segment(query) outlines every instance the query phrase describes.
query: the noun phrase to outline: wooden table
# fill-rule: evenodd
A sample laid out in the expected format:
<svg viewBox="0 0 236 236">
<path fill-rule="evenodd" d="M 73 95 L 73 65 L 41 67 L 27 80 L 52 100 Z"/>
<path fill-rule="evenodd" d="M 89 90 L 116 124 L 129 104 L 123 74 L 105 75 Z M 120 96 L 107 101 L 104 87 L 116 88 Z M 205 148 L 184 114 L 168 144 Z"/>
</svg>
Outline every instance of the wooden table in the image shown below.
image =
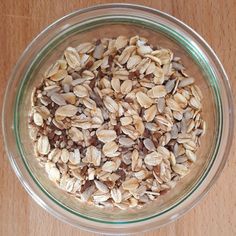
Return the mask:
<svg viewBox="0 0 236 236">
<path fill-rule="evenodd" d="M 95 4 L 106 3 L 116 1 L 94 0 L 39 0 L 1 0 L 0 3 L 0 63 L 1 67 L 0 76 L 0 109 L 2 106 L 2 99 L 9 74 L 23 50 L 32 39 L 44 28 L 55 20 L 72 11 Z M 141 4 L 145 2 L 146 5 L 166 12 L 178 18 L 188 24 L 205 38 L 215 51 L 221 60 L 228 74 L 232 85 L 233 93 L 236 94 L 236 67 L 235 63 L 236 53 L 236 0 L 201 0 L 197 1 L 191 0 L 187 1 L 183 0 L 173 1 L 159 0 L 133 1 L 121 1 L 126 2 Z M 28 195 L 19 182 L 12 170 L 5 154 L 2 142 L 2 138 L 0 136 L 0 152 L 1 156 L 0 169 L 0 235 L 10 236 L 45 235 L 76 235 L 91 236 L 95 234 L 85 232 L 61 222 L 53 217 L 37 205 Z M 236 235 L 236 160 L 234 157 L 236 148 L 232 148 L 231 154 L 224 169 L 222 174 L 207 196 L 194 208 L 174 223 L 168 225 L 158 230 L 144 234 L 146 236 L 163 235 L 175 235 L 179 236 L 196 235 L 216 236 L 221 235 L 230 236 Z M 236 96 L 233 101 L 236 102 Z"/>
</svg>

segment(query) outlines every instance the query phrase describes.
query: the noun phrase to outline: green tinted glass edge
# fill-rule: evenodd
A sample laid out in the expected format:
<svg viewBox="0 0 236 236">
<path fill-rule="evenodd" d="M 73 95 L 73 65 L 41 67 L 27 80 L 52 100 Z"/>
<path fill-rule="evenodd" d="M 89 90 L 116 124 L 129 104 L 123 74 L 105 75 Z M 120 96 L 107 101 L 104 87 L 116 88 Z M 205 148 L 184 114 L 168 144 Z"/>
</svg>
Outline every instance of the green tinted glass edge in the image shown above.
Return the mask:
<svg viewBox="0 0 236 236">
<path fill-rule="evenodd" d="M 43 48 L 31 64 L 24 77 L 22 80 L 16 99 L 14 110 L 14 131 L 15 133 L 17 146 L 24 164 L 28 172 L 38 187 L 52 200 L 63 208 L 71 213 L 88 220 L 100 223 L 113 224 L 126 224 L 142 222 L 159 216 L 173 209 L 184 201 L 199 187 L 209 172 L 215 160 L 221 138 L 223 117 L 222 110 L 222 104 L 216 76 L 212 68 L 208 66 L 208 61 L 203 53 L 194 45 L 179 33 L 165 25 L 148 20 L 143 18 L 143 19 L 132 17 L 116 16 L 118 17 L 110 16 L 88 20 L 86 23 L 71 27 L 63 35 L 59 35 L 52 40 L 48 45 Z M 105 221 L 94 218 L 91 218 L 81 214 L 64 205 L 53 197 L 50 193 L 46 191 L 33 174 L 25 158 L 23 147 L 20 140 L 19 125 L 19 118 L 18 114 L 20 105 L 21 98 L 23 95 L 26 84 L 35 68 L 47 54 L 61 42 L 63 38 L 72 33 L 84 31 L 98 26 L 104 24 L 114 24 L 117 23 L 123 23 L 134 24 L 148 28 L 162 33 L 179 43 L 188 53 L 206 74 L 213 89 L 216 102 L 216 106 L 218 113 L 217 121 L 219 121 L 217 133 L 216 147 L 214 150 L 213 157 L 204 174 L 200 178 L 198 182 L 186 196 L 169 208 L 155 215 L 143 219 L 121 222 L 117 222 Z"/>
</svg>

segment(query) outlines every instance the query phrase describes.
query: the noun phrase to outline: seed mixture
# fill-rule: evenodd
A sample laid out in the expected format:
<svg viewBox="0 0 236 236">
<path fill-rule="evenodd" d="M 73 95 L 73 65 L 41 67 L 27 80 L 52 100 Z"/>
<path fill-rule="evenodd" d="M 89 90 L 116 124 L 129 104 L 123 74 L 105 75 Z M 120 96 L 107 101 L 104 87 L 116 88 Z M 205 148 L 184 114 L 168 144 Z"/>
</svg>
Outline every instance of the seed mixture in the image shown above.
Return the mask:
<svg viewBox="0 0 236 236">
<path fill-rule="evenodd" d="M 176 183 L 191 170 L 191 166 L 197 159 L 196 152 L 200 144 L 200 137 L 205 133 L 206 125 L 201 116 L 202 105 L 201 101 L 203 97 L 199 87 L 195 85 L 195 80 L 187 75 L 179 57 L 175 57 L 171 50 L 150 45 L 147 39 L 139 36 L 129 38 L 122 36 L 115 38 L 105 38 L 91 42 L 82 43 L 76 47 L 69 47 L 64 51 L 64 55 L 48 68 L 41 83 L 32 94 L 32 110 L 29 121 L 29 127 L 30 135 L 35 144 L 35 151 L 40 164 L 44 167 L 49 179 L 59 187 L 82 201 L 94 204 L 101 207 L 117 207 L 121 209 L 140 207 L 164 194 L 175 187 Z"/>
</svg>

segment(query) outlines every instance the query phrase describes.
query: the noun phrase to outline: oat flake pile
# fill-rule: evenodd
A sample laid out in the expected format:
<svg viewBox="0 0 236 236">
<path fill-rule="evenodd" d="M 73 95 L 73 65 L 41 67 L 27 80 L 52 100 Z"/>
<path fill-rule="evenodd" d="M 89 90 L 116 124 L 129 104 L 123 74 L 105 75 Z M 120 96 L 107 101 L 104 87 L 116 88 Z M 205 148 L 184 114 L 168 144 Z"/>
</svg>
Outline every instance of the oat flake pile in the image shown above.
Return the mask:
<svg viewBox="0 0 236 236">
<path fill-rule="evenodd" d="M 32 110 L 29 121 L 29 131 L 35 145 L 35 151 L 40 164 L 44 167 L 50 180 L 54 182 L 57 186 L 80 200 L 94 204 L 101 207 L 117 207 L 121 209 L 126 209 L 130 207 L 140 207 L 172 189 L 180 179 L 191 171 L 191 166 L 197 159 L 196 152 L 200 144 L 199 138 L 205 133 L 206 126 L 201 116 L 202 104 L 202 94 L 199 88 L 194 84 L 195 80 L 187 75 L 179 57 L 174 56 L 171 50 L 150 45 L 146 39 L 138 36 L 130 38 L 120 36 L 114 39 L 106 38 L 92 42 L 83 43 L 74 48 L 69 46 L 62 56 L 46 71 L 43 79 L 32 95 Z"/>
</svg>

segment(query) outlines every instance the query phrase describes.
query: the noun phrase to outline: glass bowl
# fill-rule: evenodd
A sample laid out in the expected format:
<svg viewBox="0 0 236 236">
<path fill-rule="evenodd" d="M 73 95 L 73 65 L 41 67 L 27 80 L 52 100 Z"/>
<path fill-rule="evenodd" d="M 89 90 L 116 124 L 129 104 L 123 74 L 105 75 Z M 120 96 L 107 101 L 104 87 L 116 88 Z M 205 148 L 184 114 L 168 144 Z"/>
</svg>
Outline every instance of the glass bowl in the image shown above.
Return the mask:
<svg viewBox="0 0 236 236">
<path fill-rule="evenodd" d="M 139 232 L 162 226 L 176 219 L 196 204 L 210 188 L 221 172 L 227 158 L 232 141 L 233 121 L 233 110 L 230 86 L 225 72 L 219 60 L 213 51 L 201 37 L 189 27 L 175 18 L 159 11 L 142 6 L 126 4 L 107 4 L 80 10 L 66 16 L 57 21 L 48 27 L 36 37 L 26 49 L 17 63 L 9 80 L 4 100 L 3 117 L 3 134 L 7 153 L 12 166 L 21 183 L 36 202 L 53 215 L 62 220 L 73 225 L 87 230 L 111 234 L 120 234 Z M 175 188 L 155 201 L 140 209 L 118 210 L 104 209 L 81 203 L 64 193 L 48 180 L 44 170 L 39 165 L 35 158 L 29 134 L 27 123 L 30 108 L 31 94 L 34 87 L 41 79 L 42 74 L 46 67 L 60 57 L 66 47 L 89 41 L 95 38 L 110 37 L 115 37 L 120 35 L 132 36 L 139 35 L 146 37 L 154 45 L 160 45 L 174 51 L 175 55 L 181 57 L 188 74 L 196 78 L 196 82 L 203 92 L 203 117 L 206 121 L 207 125 L 206 135 L 202 138 L 202 144 L 198 152 L 198 159 L 191 172 L 179 182 Z"/>
</svg>

